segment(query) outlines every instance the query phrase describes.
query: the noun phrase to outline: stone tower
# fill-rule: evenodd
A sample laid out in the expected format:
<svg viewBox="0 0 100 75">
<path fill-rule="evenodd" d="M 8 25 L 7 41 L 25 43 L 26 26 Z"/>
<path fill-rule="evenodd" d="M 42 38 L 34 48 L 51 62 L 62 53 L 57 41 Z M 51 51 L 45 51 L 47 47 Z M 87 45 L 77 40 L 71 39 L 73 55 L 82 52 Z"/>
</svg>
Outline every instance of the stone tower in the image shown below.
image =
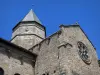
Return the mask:
<svg viewBox="0 0 100 75">
<path fill-rule="evenodd" d="M 37 16 L 35 14 L 32 9 L 29 11 L 29 12 L 22 21 L 19 22 L 13 29 L 12 37 L 11 42 L 15 44 L 24 48 L 28 49 L 35 45 L 44 39 L 45 39 L 45 28 L 41 23 Z"/>
</svg>

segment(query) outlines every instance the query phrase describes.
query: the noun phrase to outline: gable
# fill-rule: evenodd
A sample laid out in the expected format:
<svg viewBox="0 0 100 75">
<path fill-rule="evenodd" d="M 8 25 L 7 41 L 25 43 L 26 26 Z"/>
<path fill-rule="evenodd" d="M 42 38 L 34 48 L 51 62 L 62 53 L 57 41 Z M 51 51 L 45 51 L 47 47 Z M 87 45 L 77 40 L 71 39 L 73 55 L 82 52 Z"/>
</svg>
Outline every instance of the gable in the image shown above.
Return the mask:
<svg viewBox="0 0 100 75">
<path fill-rule="evenodd" d="M 38 44 L 36 45 L 32 48 L 34 53 L 37 53 L 38 55 L 36 62 L 36 66 L 35 68 L 37 69 L 36 73 L 40 74 L 44 74 L 48 73 L 50 74 L 54 74 L 54 72 L 56 72 L 55 74 L 58 74 L 58 68 L 60 68 L 61 72 L 61 73 L 65 73 L 69 75 L 72 73 L 73 74 L 78 74 L 91 75 L 93 74 L 98 75 L 99 73 L 99 68 L 97 60 L 98 60 L 97 57 L 96 52 L 94 48 L 91 43 L 81 29 L 78 25 L 74 25 L 70 26 L 60 26 L 60 32 L 61 32 L 60 34 L 56 32 L 56 33 L 47 38 Z M 83 43 L 82 44 L 86 50 L 83 49 L 82 51 L 85 57 L 86 56 L 88 55 L 89 59 L 87 57 L 84 61 L 84 57 L 83 59 L 80 53 L 79 54 L 80 50 L 78 44 L 79 41 Z M 88 54 L 84 54 L 83 50 L 84 51 L 89 53 Z M 37 66 L 38 64 L 38 68 Z M 95 69 L 97 70 L 94 70 Z"/>
</svg>

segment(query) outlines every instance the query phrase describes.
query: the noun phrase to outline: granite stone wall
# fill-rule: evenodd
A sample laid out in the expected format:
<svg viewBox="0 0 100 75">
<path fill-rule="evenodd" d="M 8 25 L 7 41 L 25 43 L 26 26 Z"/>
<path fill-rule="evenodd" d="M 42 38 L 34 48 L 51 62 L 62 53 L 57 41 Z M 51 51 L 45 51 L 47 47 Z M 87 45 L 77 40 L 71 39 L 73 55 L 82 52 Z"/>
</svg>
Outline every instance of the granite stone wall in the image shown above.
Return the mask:
<svg viewBox="0 0 100 75">
<path fill-rule="evenodd" d="M 100 69 L 98 65 L 98 61 L 96 51 L 93 46 L 92 43 L 91 43 L 83 32 L 81 28 L 78 26 L 72 27 L 74 26 L 70 27 L 71 26 L 67 27 L 62 26 L 61 28 L 63 33 L 63 36 L 62 37 L 64 42 L 71 44 L 72 46 L 71 48 L 67 47 L 69 48 L 66 47 L 66 48 L 63 47 L 59 49 L 60 51 L 60 56 L 61 54 L 60 59 L 60 64 L 62 68 L 66 70 L 67 73 L 68 71 L 65 69 L 68 68 L 69 72 L 71 73 L 73 74 L 71 75 L 75 75 L 73 73 L 77 73 L 79 75 L 99 75 L 100 73 L 99 71 Z M 79 52 L 78 43 L 77 45 L 78 41 L 81 41 L 86 46 L 88 50 L 88 54 L 87 54 L 89 58 L 88 62 L 86 58 L 85 60 L 87 61 L 84 61 L 83 62 L 82 57 L 80 57 Z"/>
<path fill-rule="evenodd" d="M 42 39 L 34 35 L 19 35 L 21 36 L 16 36 L 11 42 L 26 49 L 29 49 L 41 41 L 42 41 Z"/>
<path fill-rule="evenodd" d="M 32 23 L 28 22 L 30 23 L 22 23 L 17 26 L 14 30 L 12 36 L 12 38 L 11 42 L 15 44 L 24 48 L 28 49 L 40 42 L 44 39 L 45 39 L 45 32 L 44 28 L 36 23 Z"/>
<path fill-rule="evenodd" d="M 83 32 L 79 26 L 70 26 L 68 27 L 64 26 L 59 27 L 61 28 L 61 34 L 57 33 L 56 33 L 52 35 L 51 36 L 40 43 L 37 46 L 33 47 L 33 53 L 39 54 L 38 55 L 38 56 L 36 60 L 35 69 L 35 74 L 38 75 L 47 75 L 45 74 L 54 75 L 100 75 L 100 71 L 99 73 L 100 68 L 99 68 L 97 56 L 96 51 L 91 43 Z M 78 53 L 80 52 L 78 46 L 78 41 L 81 41 L 85 46 L 84 45 L 83 49 L 88 49 L 88 53 L 84 56 L 82 56 Z M 86 56 L 87 56 L 89 57 L 85 59 L 82 58 Z"/>
<path fill-rule="evenodd" d="M 27 53 L 14 49 L 10 47 L 4 46 L 5 45 L 2 46 L 1 42 L 0 45 L 0 69 L 1 67 L 4 71 L 4 75 L 13 75 L 17 73 L 21 75 L 34 75 L 35 71 L 34 73 L 34 61 L 35 61 L 33 56 Z"/>
</svg>

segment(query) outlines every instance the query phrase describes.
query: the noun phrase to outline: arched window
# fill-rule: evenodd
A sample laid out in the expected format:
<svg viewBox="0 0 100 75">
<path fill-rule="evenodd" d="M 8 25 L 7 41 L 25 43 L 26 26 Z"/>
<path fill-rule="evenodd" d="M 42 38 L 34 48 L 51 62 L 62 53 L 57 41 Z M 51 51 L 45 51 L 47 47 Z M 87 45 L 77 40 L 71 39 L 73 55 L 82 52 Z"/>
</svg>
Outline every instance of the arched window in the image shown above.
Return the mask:
<svg viewBox="0 0 100 75">
<path fill-rule="evenodd" d="M 1 67 L 0 70 L 0 75 L 4 75 L 4 71 Z"/>
<path fill-rule="evenodd" d="M 15 73 L 14 75 L 21 75 L 19 73 Z"/>
</svg>

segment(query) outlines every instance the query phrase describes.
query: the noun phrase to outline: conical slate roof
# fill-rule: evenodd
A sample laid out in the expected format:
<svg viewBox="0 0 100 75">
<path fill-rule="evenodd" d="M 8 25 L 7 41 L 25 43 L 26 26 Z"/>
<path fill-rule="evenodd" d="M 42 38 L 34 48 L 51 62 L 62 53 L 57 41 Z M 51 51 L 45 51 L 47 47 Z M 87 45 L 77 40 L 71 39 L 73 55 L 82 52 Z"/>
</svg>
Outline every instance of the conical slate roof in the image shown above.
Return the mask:
<svg viewBox="0 0 100 75">
<path fill-rule="evenodd" d="M 32 9 L 31 9 L 27 15 L 26 15 L 22 21 L 35 21 L 41 24 L 40 20 L 38 18 L 35 14 Z"/>
</svg>

